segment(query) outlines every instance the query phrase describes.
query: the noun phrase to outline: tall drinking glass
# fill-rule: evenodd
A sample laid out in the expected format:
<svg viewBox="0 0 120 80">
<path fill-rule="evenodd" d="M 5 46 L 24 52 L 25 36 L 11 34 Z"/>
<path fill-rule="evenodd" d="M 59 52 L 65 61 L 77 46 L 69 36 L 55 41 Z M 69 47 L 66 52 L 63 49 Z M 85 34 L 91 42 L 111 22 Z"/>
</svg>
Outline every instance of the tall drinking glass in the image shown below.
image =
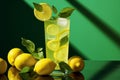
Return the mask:
<svg viewBox="0 0 120 80">
<path fill-rule="evenodd" d="M 46 58 L 49 58 L 53 60 L 57 65 L 55 69 L 55 70 L 59 70 L 59 66 L 58 63 L 62 61 L 66 62 L 67 64 L 68 60 L 68 56 L 69 40 L 70 25 L 70 21 L 69 18 L 59 18 L 50 20 L 44 22 L 45 35 L 45 39 L 46 53 Z"/>
</svg>

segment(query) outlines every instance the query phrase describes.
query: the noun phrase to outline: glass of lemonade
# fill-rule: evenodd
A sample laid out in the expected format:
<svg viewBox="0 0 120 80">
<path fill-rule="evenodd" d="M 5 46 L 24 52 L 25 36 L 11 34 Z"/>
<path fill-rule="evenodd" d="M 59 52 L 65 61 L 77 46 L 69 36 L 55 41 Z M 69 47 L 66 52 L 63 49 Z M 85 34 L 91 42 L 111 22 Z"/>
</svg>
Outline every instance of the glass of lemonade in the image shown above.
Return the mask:
<svg viewBox="0 0 120 80">
<path fill-rule="evenodd" d="M 51 19 L 44 22 L 45 35 L 45 39 L 46 53 L 46 57 L 52 59 L 57 65 L 55 69 L 58 70 L 59 70 L 59 66 L 58 63 L 62 61 L 66 62 L 66 63 L 68 62 L 68 58 L 69 44 L 69 38 L 70 26 L 70 22 L 69 18 L 60 18 L 60 17 L 56 19 Z"/>
</svg>

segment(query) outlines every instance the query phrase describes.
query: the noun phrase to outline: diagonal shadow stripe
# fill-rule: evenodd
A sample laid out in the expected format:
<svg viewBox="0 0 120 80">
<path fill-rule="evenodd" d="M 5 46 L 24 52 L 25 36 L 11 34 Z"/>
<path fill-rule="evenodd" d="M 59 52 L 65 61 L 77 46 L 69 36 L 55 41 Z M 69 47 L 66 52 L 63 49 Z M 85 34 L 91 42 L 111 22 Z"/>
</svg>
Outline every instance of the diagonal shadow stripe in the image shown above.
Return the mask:
<svg viewBox="0 0 120 80">
<path fill-rule="evenodd" d="M 77 55 L 75 56 L 79 56 L 85 60 L 89 60 L 89 58 L 87 56 L 83 55 L 83 53 L 82 52 L 77 50 L 72 44 L 71 42 L 69 45 L 69 57 Z"/>
<path fill-rule="evenodd" d="M 118 69 L 119 67 L 120 69 L 120 61 L 113 61 L 109 62 L 109 63 L 104 66 L 106 67 L 103 67 L 98 73 L 94 73 L 96 74 L 94 75 L 88 80 L 101 80 L 111 73 L 112 72 Z"/>
<path fill-rule="evenodd" d="M 72 5 L 81 13 L 89 20 L 93 23 L 95 23 L 93 24 L 97 26 L 95 27 L 98 27 L 102 32 L 103 30 L 103 34 L 104 33 L 113 41 L 115 42 L 113 43 L 117 43 L 115 44 L 120 47 L 120 35 L 115 32 L 115 31 L 110 28 L 110 26 L 109 26 L 101 20 L 91 12 L 87 9 L 80 3 L 76 0 L 66 0 Z"/>
</svg>

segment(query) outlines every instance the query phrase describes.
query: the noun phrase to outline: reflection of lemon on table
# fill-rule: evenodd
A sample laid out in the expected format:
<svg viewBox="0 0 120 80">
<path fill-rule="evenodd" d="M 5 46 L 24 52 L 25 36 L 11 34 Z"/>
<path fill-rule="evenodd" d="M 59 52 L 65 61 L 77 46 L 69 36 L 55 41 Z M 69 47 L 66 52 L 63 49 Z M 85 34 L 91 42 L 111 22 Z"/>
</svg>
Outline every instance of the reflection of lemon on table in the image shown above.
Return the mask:
<svg viewBox="0 0 120 80">
<path fill-rule="evenodd" d="M 47 42 L 47 46 L 50 50 L 55 51 L 59 48 L 60 44 L 61 43 L 57 40 L 51 40 Z"/>
<path fill-rule="evenodd" d="M 11 80 L 22 80 L 22 79 L 19 74 L 19 71 L 13 66 L 9 68 L 8 71 L 8 79 Z"/>
<path fill-rule="evenodd" d="M 41 21 L 45 21 L 50 19 L 52 15 L 52 10 L 50 6 L 48 5 L 50 4 L 45 3 L 41 3 L 38 5 L 41 5 L 42 9 L 42 11 L 39 11 L 34 8 L 34 14 L 37 19 Z"/>
<path fill-rule="evenodd" d="M 54 80 L 54 78 L 50 76 L 38 76 L 33 80 Z"/>
<path fill-rule="evenodd" d="M 7 63 L 4 59 L 0 58 L 0 74 L 4 74 L 6 72 L 7 68 Z"/>
<path fill-rule="evenodd" d="M 23 53 L 23 54 L 18 55 L 15 60 L 15 67 L 19 70 L 23 69 L 22 68 L 26 66 L 30 67 L 34 65 L 35 65 L 36 61 L 35 59 L 31 54 L 27 53 Z"/>
<path fill-rule="evenodd" d="M 46 58 L 39 60 L 35 65 L 34 70 L 37 74 L 42 75 L 48 75 L 54 70 L 56 65 L 52 60 L 48 58 Z"/>
<path fill-rule="evenodd" d="M 47 30 L 46 30 L 49 36 L 50 35 L 57 35 L 59 31 L 59 26 L 58 26 L 54 24 L 51 24 L 47 26 Z"/>
<path fill-rule="evenodd" d="M 66 61 L 67 63 L 68 53 L 68 46 L 66 45 L 62 46 L 58 49 L 58 50 L 54 52 L 54 58 L 59 61 Z"/>
<path fill-rule="evenodd" d="M 78 72 L 82 70 L 84 67 L 84 62 L 82 58 L 78 56 L 72 56 L 68 61 L 69 66 L 71 67 L 74 72 Z"/>
</svg>

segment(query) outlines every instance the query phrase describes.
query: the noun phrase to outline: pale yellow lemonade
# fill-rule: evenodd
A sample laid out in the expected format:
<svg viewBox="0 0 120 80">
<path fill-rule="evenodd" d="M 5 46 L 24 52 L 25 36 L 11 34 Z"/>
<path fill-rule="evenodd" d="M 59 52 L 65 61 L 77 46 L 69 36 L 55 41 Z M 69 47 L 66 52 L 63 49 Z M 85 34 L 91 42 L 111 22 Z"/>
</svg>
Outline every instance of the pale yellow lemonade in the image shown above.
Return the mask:
<svg viewBox="0 0 120 80">
<path fill-rule="evenodd" d="M 45 21 L 44 20 L 45 35 L 46 52 L 46 57 L 52 59 L 57 65 L 58 66 L 54 69 L 59 70 L 59 65 L 57 64 L 61 61 L 63 61 L 67 63 L 68 62 L 68 58 L 69 44 L 69 36 L 70 26 L 70 22 L 69 18 L 56 18 L 58 19 L 53 19 Z"/>
</svg>

